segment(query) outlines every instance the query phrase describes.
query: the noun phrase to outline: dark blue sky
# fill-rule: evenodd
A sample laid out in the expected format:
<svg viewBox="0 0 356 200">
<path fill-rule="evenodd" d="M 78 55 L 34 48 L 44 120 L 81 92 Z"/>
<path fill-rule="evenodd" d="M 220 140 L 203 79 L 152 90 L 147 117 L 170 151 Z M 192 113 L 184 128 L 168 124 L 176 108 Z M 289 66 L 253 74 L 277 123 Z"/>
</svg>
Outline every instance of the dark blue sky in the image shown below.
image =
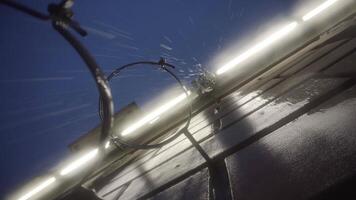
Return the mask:
<svg viewBox="0 0 356 200">
<path fill-rule="evenodd" d="M 0 195 L 8 192 L 32 177 L 41 174 L 52 167 L 68 153 L 67 145 L 99 123 L 97 112 L 98 94 L 94 83 L 84 64 L 75 52 L 52 28 L 47 22 L 42 22 L 6 7 L 0 5 L 0 64 L 1 68 L 0 79 L 0 153 Z M 105 1 L 77 1 L 74 8 L 75 19 L 90 32 L 88 37 L 81 39 L 93 54 L 103 69 L 107 72 L 120 65 L 139 60 L 158 60 L 160 56 L 170 57 L 169 61 L 177 65 L 180 77 L 190 81 L 198 71 L 199 64 L 208 69 L 217 68 L 209 65 L 210 61 L 228 46 L 247 36 L 272 19 L 288 18 L 298 0 L 153 0 L 149 1 L 139 0 L 107 0 Z M 116 110 L 134 100 L 141 104 L 163 91 L 169 85 L 173 83 L 160 73 L 149 68 L 142 68 L 125 73 L 123 77 L 113 82 L 112 88 L 115 100 Z M 22 3 L 45 12 L 49 0 L 21 0 Z"/>
</svg>

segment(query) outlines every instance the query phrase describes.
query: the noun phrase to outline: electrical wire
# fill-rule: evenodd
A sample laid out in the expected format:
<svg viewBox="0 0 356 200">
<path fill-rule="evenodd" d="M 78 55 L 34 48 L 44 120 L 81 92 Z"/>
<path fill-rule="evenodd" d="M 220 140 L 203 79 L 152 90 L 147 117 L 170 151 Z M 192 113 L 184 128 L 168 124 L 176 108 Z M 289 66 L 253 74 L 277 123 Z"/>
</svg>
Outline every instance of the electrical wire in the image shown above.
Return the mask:
<svg viewBox="0 0 356 200">
<path fill-rule="evenodd" d="M 45 21 L 50 19 L 50 16 L 37 11 L 30 8 L 26 6 L 15 2 L 10 0 L 0 0 L 0 4 L 1 3 L 8 6 L 13 8 L 17 10 L 27 14 L 31 16 Z"/>
<path fill-rule="evenodd" d="M 72 19 L 73 14 L 70 9 L 73 4 L 73 0 L 65 0 L 58 4 L 49 4 L 48 9 L 49 15 L 44 14 L 28 7 L 10 0 L 0 0 L 0 4 L 5 5 L 43 21 L 52 21 L 53 28 L 75 49 L 87 66 L 97 86 L 98 91 L 100 95 L 99 112 L 100 117 L 102 120 L 102 127 L 99 139 L 99 151 L 104 153 L 101 155 L 105 155 L 105 144 L 109 136 L 116 146 L 123 147 L 121 146 L 137 149 L 144 149 L 159 148 L 171 142 L 183 133 L 187 132 L 189 127 L 192 115 L 192 106 L 190 102 L 188 116 L 185 126 L 179 130 L 169 138 L 160 143 L 152 144 L 137 144 L 126 141 L 119 137 L 113 136 L 112 131 L 114 120 L 114 105 L 111 91 L 109 81 L 120 73 L 123 69 L 140 64 L 147 64 L 157 66 L 165 71 L 177 81 L 187 96 L 189 96 L 189 92 L 178 77 L 170 70 L 166 67 L 176 68 L 174 66 L 166 62 L 162 59 L 158 62 L 144 61 L 127 64 L 115 70 L 106 78 L 103 72 L 90 53 L 82 44 L 67 28 L 71 28 L 82 36 L 86 36 L 87 32 L 79 26 L 81 25 Z M 104 160 L 104 156 L 100 156 L 95 165 L 88 169 L 82 177 L 79 182 L 72 190 L 80 186 L 88 180 L 90 179 L 90 176 Z M 65 195 L 68 193 L 60 194 L 61 195 Z"/>
<path fill-rule="evenodd" d="M 159 148 L 171 142 L 185 132 L 186 132 L 190 124 L 191 119 L 192 115 L 192 106 L 190 102 L 189 104 L 188 113 L 188 117 L 186 121 L 185 126 L 175 132 L 172 136 L 165 140 L 161 142 L 153 144 L 139 144 L 132 142 L 130 142 L 124 139 L 117 134 L 115 136 L 112 131 L 110 136 L 112 141 L 117 147 L 122 148 L 145 149 L 150 149 Z M 150 61 L 142 61 L 130 63 L 122 66 L 118 68 L 111 72 L 107 79 L 109 82 L 120 74 L 120 72 L 127 68 L 132 67 L 143 64 L 148 65 L 155 66 L 161 69 L 169 74 L 179 85 L 187 96 L 189 96 L 189 92 L 180 79 L 177 75 L 167 67 L 175 69 L 175 66 L 166 62 L 162 57 L 158 62 Z M 102 120 L 103 118 L 103 109 L 102 98 L 100 95 L 99 102 L 99 115 Z"/>
<path fill-rule="evenodd" d="M 113 126 L 114 106 L 110 86 L 103 72 L 90 53 L 73 34 L 72 34 L 66 29 L 71 28 L 82 36 L 86 36 L 87 34 L 85 30 L 81 28 L 79 24 L 70 18 L 74 15 L 69 8 L 73 5 L 73 1 L 69 0 L 68 1 L 64 0 L 59 4 L 49 4 L 48 9 L 50 15 L 43 14 L 37 11 L 15 2 L 7 0 L 0 0 L 0 4 L 8 6 L 38 19 L 46 21 L 51 20 L 54 29 L 63 36 L 63 37 L 77 52 L 84 61 L 95 80 L 99 93 L 102 98 L 103 112 L 102 127 L 99 139 L 99 152 L 103 152 L 104 156 L 105 147 L 105 142 L 109 136 Z M 105 157 L 101 156 L 93 166 L 85 172 L 78 184 L 73 188 L 79 187 L 88 180 L 93 171 L 101 164 Z M 67 194 L 59 194 L 63 196 Z"/>
<path fill-rule="evenodd" d="M 89 52 L 67 29 L 70 27 L 84 37 L 86 35 L 86 31 L 80 27 L 78 23 L 72 20 L 73 13 L 71 12 L 70 7 L 74 2 L 70 0 L 67 1 L 65 0 L 58 4 L 49 4 L 48 9 L 49 15 L 44 14 L 28 7 L 10 0 L 0 0 L 0 3 L 10 7 L 27 14 L 38 19 L 46 21 L 51 19 L 54 29 L 62 35 L 77 52 L 84 61 L 92 75 L 95 80 L 99 93 L 103 100 L 103 119 L 102 117 L 103 124 L 100 139 L 101 146 L 104 146 L 104 142 L 110 134 L 111 129 L 113 126 L 114 106 L 111 93 L 111 90 L 106 77 L 103 72 Z"/>
</svg>

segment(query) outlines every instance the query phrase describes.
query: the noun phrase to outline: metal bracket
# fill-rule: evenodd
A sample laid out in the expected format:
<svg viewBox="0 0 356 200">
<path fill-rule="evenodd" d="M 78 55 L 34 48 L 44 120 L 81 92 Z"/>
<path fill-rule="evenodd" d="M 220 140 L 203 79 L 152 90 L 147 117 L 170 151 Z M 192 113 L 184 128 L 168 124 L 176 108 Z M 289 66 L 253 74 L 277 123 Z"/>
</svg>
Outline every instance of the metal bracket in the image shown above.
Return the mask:
<svg viewBox="0 0 356 200">
<path fill-rule="evenodd" d="M 195 139 L 188 129 L 187 128 L 184 130 L 184 134 L 192 144 L 193 146 L 201 155 L 206 161 L 208 164 L 212 163 L 212 161 L 210 157 L 208 155 L 200 145 Z"/>
</svg>

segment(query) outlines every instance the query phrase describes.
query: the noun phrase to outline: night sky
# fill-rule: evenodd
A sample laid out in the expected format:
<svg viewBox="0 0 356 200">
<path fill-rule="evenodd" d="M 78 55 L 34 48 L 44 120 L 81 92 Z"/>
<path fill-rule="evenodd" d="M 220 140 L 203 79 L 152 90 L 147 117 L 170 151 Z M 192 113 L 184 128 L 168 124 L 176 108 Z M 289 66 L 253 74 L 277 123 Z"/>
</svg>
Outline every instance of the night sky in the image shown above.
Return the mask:
<svg viewBox="0 0 356 200">
<path fill-rule="evenodd" d="M 42 22 L 4 6 L 0 5 L 0 92 L 0 153 L 0 197 L 14 189 L 33 177 L 41 174 L 57 164 L 61 159 L 69 154 L 67 145 L 100 123 L 97 113 L 98 92 L 93 80 L 83 62 L 76 53 L 60 35 L 54 31 L 48 22 Z M 271 20 L 291 17 L 291 13 L 297 4 L 298 0 L 145 0 L 107 0 L 103 1 L 77 1 L 74 7 L 75 18 L 89 32 L 89 36 L 81 39 L 93 54 L 104 71 L 108 73 L 116 67 L 133 61 L 148 60 L 157 61 L 161 55 L 177 66 L 177 74 L 187 82 L 196 76 L 201 67 L 209 70 L 217 68 L 210 62 L 230 45 L 239 43 L 239 38 L 246 38 L 250 34 L 256 34 L 256 30 Z M 112 83 L 116 110 L 132 101 L 142 105 L 168 88 L 175 83 L 159 71 L 143 66 L 137 69 L 128 71 Z M 20 2 L 46 13 L 47 4 L 54 1 L 38 0 L 21 0 Z"/>
</svg>

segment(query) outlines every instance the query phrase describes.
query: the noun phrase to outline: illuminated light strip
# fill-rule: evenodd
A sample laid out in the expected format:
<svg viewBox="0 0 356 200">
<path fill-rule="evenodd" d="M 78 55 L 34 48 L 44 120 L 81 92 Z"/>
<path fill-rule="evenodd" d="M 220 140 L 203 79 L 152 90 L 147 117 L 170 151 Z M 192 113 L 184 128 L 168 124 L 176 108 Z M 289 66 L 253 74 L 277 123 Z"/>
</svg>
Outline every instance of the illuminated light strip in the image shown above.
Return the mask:
<svg viewBox="0 0 356 200">
<path fill-rule="evenodd" d="M 151 121 L 150 120 L 149 124 L 153 124 L 159 120 L 160 116 L 157 117 Z"/>
<path fill-rule="evenodd" d="M 331 6 L 339 0 L 329 0 L 325 2 L 316 8 L 305 15 L 304 15 L 302 19 L 304 20 L 302 21 L 307 21 L 314 17 Z"/>
<path fill-rule="evenodd" d="M 73 162 L 66 167 L 62 170 L 60 171 L 60 175 L 64 176 L 77 169 L 88 162 L 89 161 L 96 157 L 96 156 L 98 153 L 98 148 L 92 150 L 83 156 Z"/>
<path fill-rule="evenodd" d="M 231 69 L 249 58 L 253 55 L 259 52 L 280 39 L 281 39 L 286 36 L 299 25 L 298 24 L 297 22 L 293 22 L 282 28 L 282 29 L 270 36 L 266 39 L 260 43 L 254 46 L 248 50 L 244 53 L 238 56 L 226 64 L 218 70 L 216 71 L 217 75 L 220 75 Z"/>
<path fill-rule="evenodd" d="M 261 51 L 270 45 L 286 36 L 294 29 L 298 26 L 298 22 L 292 22 L 260 43 L 254 46 L 244 53 L 240 55 L 226 64 L 215 72 L 219 75 L 224 73 L 239 64 L 251 57 L 253 55 Z M 141 127 L 147 123 L 153 124 L 159 119 L 161 114 L 172 108 L 176 105 L 188 97 L 185 93 L 184 93 L 179 96 L 151 113 L 123 131 L 121 134 L 124 136 L 129 134 L 133 132 Z M 98 149 L 94 149 L 87 154 L 72 163 L 59 172 L 62 176 L 66 175 L 80 167 L 88 161 L 89 161 L 96 157 L 98 153 Z M 56 181 L 56 177 L 51 177 L 27 193 L 23 196 L 17 200 L 28 200 L 36 194 L 40 192 L 50 185 Z M 303 21 L 307 21 L 311 19 L 319 14 L 331 6 L 339 0 L 328 0 L 302 17 Z M 105 149 L 110 148 L 110 142 L 108 141 L 105 145 Z M 191 93 L 189 91 L 188 95 Z"/>
<path fill-rule="evenodd" d="M 56 181 L 56 178 L 54 177 L 52 177 L 48 179 L 36 187 L 32 190 L 27 193 L 23 196 L 18 199 L 19 200 L 26 200 L 30 199 L 30 198 L 44 189 Z"/>
<path fill-rule="evenodd" d="M 122 136 L 125 136 L 135 131 L 144 125 L 153 121 L 159 118 L 160 115 L 172 108 L 182 101 L 187 98 L 187 94 L 185 93 L 183 93 L 171 101 L 167 103 L 155 110 L 151 113 L 141 119 L 137 122 L 130 126 L 121 133 Z M 190 93 L 191 92 L 188 92 L 188 96 Z"/>
</svg>

